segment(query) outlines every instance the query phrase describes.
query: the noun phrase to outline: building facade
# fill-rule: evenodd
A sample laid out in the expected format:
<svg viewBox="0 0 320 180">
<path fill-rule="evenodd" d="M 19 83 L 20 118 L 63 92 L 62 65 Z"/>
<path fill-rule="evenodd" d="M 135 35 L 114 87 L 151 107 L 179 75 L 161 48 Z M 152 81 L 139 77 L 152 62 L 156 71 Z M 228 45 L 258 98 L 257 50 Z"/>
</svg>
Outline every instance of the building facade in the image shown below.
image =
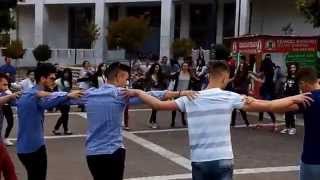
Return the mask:
<svg viewBox="0 0 320 180">
<path fill-rule="evenodd" d="M 170 56 L 170 46 L 174 39 L 179 38 L 189 38 L 195 41 L 198 46 L 208 49 L 212 43 L 222 43 L 224 37 L 237 36 L 248 34 L 262 34 L 283 35 L 282 28 L 291 24 L 294 35 L 318 35 L 320 31 L 313 28 L 311 24 L 306 23 L 304 18 L 298 13 L 294 0 L 208 0 L 67 0 L 25 0 L 25 2 L 20 2 L 17 9 L 17 16 L 18 26 L 17 30 L 11 32 L 12 38 L 20 38 L 23 42 L 25 48 L 33 48 L 40 44 L 47 44 L 54 49 L 62 49 L 67 50 L 63 53 L 73 53 L 67 49 L 91 49 L 96 64 L 109 59 L 107 51 L 108 47 L 106 40 L 108 25 L 113 21 L 126 16 L 148 15 L 151 19 L 150 24 L 152 32 L 142 49 L 143 53 L 153 53 L 161 56 Z M 84 18 L 95 23 L 101 29 L 99 37 L 92 48 L 85 39 L 81 38 L 81 29 L 83 25 L 80 20 Z M 74 62 L 68 62 L 65 64 L 71 64 Z"/>
</svg>

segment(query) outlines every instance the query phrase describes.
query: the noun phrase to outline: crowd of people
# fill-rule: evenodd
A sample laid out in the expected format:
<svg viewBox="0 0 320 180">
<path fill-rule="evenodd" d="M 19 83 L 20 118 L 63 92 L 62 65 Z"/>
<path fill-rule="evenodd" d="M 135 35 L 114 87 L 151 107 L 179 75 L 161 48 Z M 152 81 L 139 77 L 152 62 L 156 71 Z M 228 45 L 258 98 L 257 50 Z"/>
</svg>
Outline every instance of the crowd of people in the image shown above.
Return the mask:
<svg viewBox="0 0 320 180">
<path fill-rule="evenodd" d="M 187 58 L 185 61 L 170 60 L 163 56 L 159 62 L 143 62 L 136 60 L 130 66 L 116 62 L 109 65 L 103 63 L 98 65 L 96 69 L 92 67 L 88 61 L 84 61 L 78 79 L 74 78 L 71 69 L 49 64 L 40 64 L 33 70 L 28 71 L 26 78 L 21 81 L 16 81 L 16 69 L 11 64 L 10 59 L 6 58 L 6 64 L 0 67 L 0 90 L 2 95 L 0 99 L 1 108 L 0 131 L 4 117 L 8 122 L 4 138 L 0 142 L 0 169 L 9 180 L 16 180 L 14 167 L 6 150 L 3 145 L 14 145 L 8 139 L 14 122 L 12 106 L 16 106 L 19 125 L 17 143 L 17 155 L 26 169 L 29 180 L 45 180 L 47 169 L 47 153 L 44 138 L 44 111 L 56 108 L 62 113 L 52 131 L 53 135 L 62 135 L 59 130 L 62 124 L 64 136 L 73 134 L 68 125 L 70 105 L 78 105 L 82 111 L 87 112 L 88 123 L 86 145 L 86 156 L 89 169 L 95 180 L 103 180 L 108 179 L 119 180 L 123 178 L 126 151 L 123 147 L 123 138 L 121 132 L 123 120 L 125 129 L 129 130 L 129 124 L 128 107 L 144 103 L 153 108 L 149 121 L 150 127 L 155 129 L 159 127 L 157 123 L 157 110 L 172 110 L 171 127 L 175 127 L 176 112 L 180 111 L 182 125 L 188 127 L 192 166 L 192 175 L 194 180 L 204 179 L 231 180 L 233 175 L 233 155 L 230 134 L 230 125 L 235 127 L 237 111 L 239 111 L 246 125 L 250 126 L 246 112 L 259 112 L 259 120 L 263 121 L 263 112 L 268 112 L 274 124 L 272 130 L 277 131 L 275 112 L 285 112 L 286 127 L 280 133 L 295 134 L 295 113 L 299 111 L 305 114 L 306 132 L 304 150 L 302 155 L 301 180 L 313 180 L 320 177 L 320 170 L 309 172 L 316 165 L 320 165 L 320 158 L 317 154 L 320 149 L 320 145 L 312 139 L 318 135 L 316 117 L 316 112 L 319 107 L 319 86 L 316 73 L 310 69 L 303 69 L 298 73 L 298 66 L 294 64 L 288 64 L 288 77 L 283 81 L 278 74 L 277 67 L 272 61 L 270 55 L 266 55 L 259 70 L 255 70 L 254 62 L 243 56 L 238 64 L 233 58 L 206 63 L 201 54 L 195 62 Z M 277 86 L 281 86 L 283 90 L 280 94 Z M 299 95 L 300 91 L 312 93 Z M 80 90 L 74 90 L 76 84 Z M 255 99 L 249 95 L 256 95 Z"/>
</svg>

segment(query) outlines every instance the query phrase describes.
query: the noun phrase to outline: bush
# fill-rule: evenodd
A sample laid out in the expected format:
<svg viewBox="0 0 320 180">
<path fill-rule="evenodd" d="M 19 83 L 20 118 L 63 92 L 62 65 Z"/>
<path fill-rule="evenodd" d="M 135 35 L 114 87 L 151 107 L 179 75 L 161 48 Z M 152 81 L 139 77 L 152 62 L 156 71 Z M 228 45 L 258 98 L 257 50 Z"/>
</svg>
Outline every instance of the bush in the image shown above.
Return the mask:
<svg viewBox="0 0 320 180">
<path fill-rule="evenodd" d="M 51 50 L 49 46 L 47 45 L 39 45 L 33 50 L 33 54 L 35 58 L 38 62 L 42 62 L 46 61 L 51 58 Z"/>
<path fill-rule="evenodd" d="M 22 41 L 20 40 L 13 40 L 15 41 L 11 41 L 9 45 L 4 49 L 3 50 L 3 55 L 6 57 L 13 59 L 19 59 L 23 58 L 24 52 L 25 54 L 25 49 L 23 49 Z"/>
<path fill-rule="evenodd" d="M 172 49 L 174 57 L 181 57 L 186 58 L 186 57 L 191 55 L 192 53 L 192 49 L 194 46 L 194 44 L 192 40 L 188 39 L 178 39 L 174 41 L 172 45 Z"/>
</svg>

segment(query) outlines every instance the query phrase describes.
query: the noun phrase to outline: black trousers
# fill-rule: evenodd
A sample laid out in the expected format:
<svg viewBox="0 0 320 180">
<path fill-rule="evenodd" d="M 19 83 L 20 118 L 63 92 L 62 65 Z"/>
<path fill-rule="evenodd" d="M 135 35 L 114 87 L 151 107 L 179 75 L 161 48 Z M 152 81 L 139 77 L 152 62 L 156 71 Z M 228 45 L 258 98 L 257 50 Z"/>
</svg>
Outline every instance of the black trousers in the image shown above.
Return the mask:
<svg viewBox="0 0 320 180">
<path fill-rule="evenodd" d="M 171 125 L 172 127 L 175 126 L 175 120 L 177 111 L 172 111 L 172 118 Z M 181 117 L 182 123 L 185 127 L 186 126 L 185 113 L 183 112 L 179 112 L 181 113 Z"/>
<path fill-rule="evenodd" d="M 295 125 L 295 113 L 291 112 L 287 112 L 286 114 L 285 112 L 285 120 L 286 128 L 293 128 L 297 127 Z"/>
<path fill-rule="evenodd" d="M 122 148 L 120 148 L 112 154 L 98 155 L 93 155 L 87 156 L 87 161 L 89 169 L 94 179 L 95 180 L 123 180 L 124 169 L 125 165 L 125 160 L 126 150 Z"/>
<path fill-rule="evenodd" d="M 2 108 L 3 113 L 5 118 L 6 118 L 7 122 L 7 126 L 5 131 L 5 135 L 4 138 L 8 138 L 10 134 L 14 124 L 14 120 L 13 113 L 12 109 L 10 105 L 3 105 Z"/>
<path fill-rule="evenodd" d="M 54 130 L 59 130 L 61 125 L 63 125 L 64 131 L 65 132 L 67 132 L 69 129 L 68 128 L 69 114 L 70 110 L 70 106 L 68 105 L 63 105 L 59 107 L 59 109 L 61 113 L 61 115 L 59 119 L 58 119 L 56 124 Z"/>
<path fill-rule="evenodd" d="M 152 113 L 149 120 L 149 123 L 158 123 L 156 122 L 157 114 L 157 110 L 152 110 Z"/>
<path fill-rule="evenodd" d="M 44 180 L 46 179 L 47 169 L 47 157 L 46 148 L 45 146 L 41 146 L 38 150 L 32 153 L 24 154 L 18 154 L 18 157 L 26 169 L 28 178 L 28 180 Z"/>
<path fill-rule="evenodd" d="M 273 123 L 276 123 L 276 118 L 274 114 L 275 113 L 269 112 L 267 112 L 272 120 Z M 260 122 L 263 121 L 264 117 L 264 112 L 260 112 L 259 115 L 259 120 Z"/>
<path fill-rule="evenodd" d="M 247 113 L 244 111 L 240 109 L 239 111 L 240 111 L 242 118 L 246 125 L 249 126 L 249 122 L 247 117 Z M 237 114 L 237 110 L 235 108 L 232 113 L 231 126 L 235 126 L 235 123 Z"/>
</svg>

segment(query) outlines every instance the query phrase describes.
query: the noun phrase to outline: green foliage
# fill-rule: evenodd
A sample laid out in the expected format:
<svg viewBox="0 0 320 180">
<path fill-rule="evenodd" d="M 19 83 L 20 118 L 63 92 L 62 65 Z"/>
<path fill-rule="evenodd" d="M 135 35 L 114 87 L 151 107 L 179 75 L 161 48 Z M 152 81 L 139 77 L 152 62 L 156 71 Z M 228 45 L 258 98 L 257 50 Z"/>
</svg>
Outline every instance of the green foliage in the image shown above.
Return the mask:
<svg viewBox="0 0 320 180">
<path fill-rule="evenodd" d="M 97 24 L 91 23 L 93 22 L 86 21 L 84 28 L 82 29 L 84 38 L 86 38 L 91 44 L 95 42 L 98 38 L 100 35 L 100 29 Z"/>
<path fill-rule="evenodd" d="M 296 1 L 298 10 L 300 11 L 302 15 L 304 15 L 307 21 L 308 22 L 312 24 L 316 28 L 320 27 L 320 0 L 298 0 Z"/>
<path fill-rule="evenodd" d="M 11 41 L 9 45 L 4 49 L 3 50 L 3 55 L 6 57 L 13 59 L 19 59 L 23 58 L 24 52 L 25 54 L 25 49 L 23 49 L 23 45 L 21 40 L 13 40 L 15 41 Z"/>
<path fill-rule="evenodd" d="M 110 49 L 116 49 L 117 47 L 125 49 L 128 52 L 133 52 L 143 46 L 144 42 L 149 35 L 151 31 L 149 25 L 149 21 L 143 17 L 127 17 L 115 22 L 112 22 L 108 29 L 108 34 L 107 38 Z"/>
<path fill-rule="evenodd" d="M 192 40 L 188 39 L 178 39 L 174 41 L 172 45 L 172 49 L 174 57 L 181 57 L 185 58 L 191 55 L 192 51 L 192 49 L 194 46 L 194 42 Z"/>
<path fill-rule="evenodd" d="M 51 58 L 51 50 L 49 46 L 47 45 L 39 45 L 33 50 L 33 54 L 35 58 L 38 62 L 42 62 L 46 61 Z"/>
</svg>

